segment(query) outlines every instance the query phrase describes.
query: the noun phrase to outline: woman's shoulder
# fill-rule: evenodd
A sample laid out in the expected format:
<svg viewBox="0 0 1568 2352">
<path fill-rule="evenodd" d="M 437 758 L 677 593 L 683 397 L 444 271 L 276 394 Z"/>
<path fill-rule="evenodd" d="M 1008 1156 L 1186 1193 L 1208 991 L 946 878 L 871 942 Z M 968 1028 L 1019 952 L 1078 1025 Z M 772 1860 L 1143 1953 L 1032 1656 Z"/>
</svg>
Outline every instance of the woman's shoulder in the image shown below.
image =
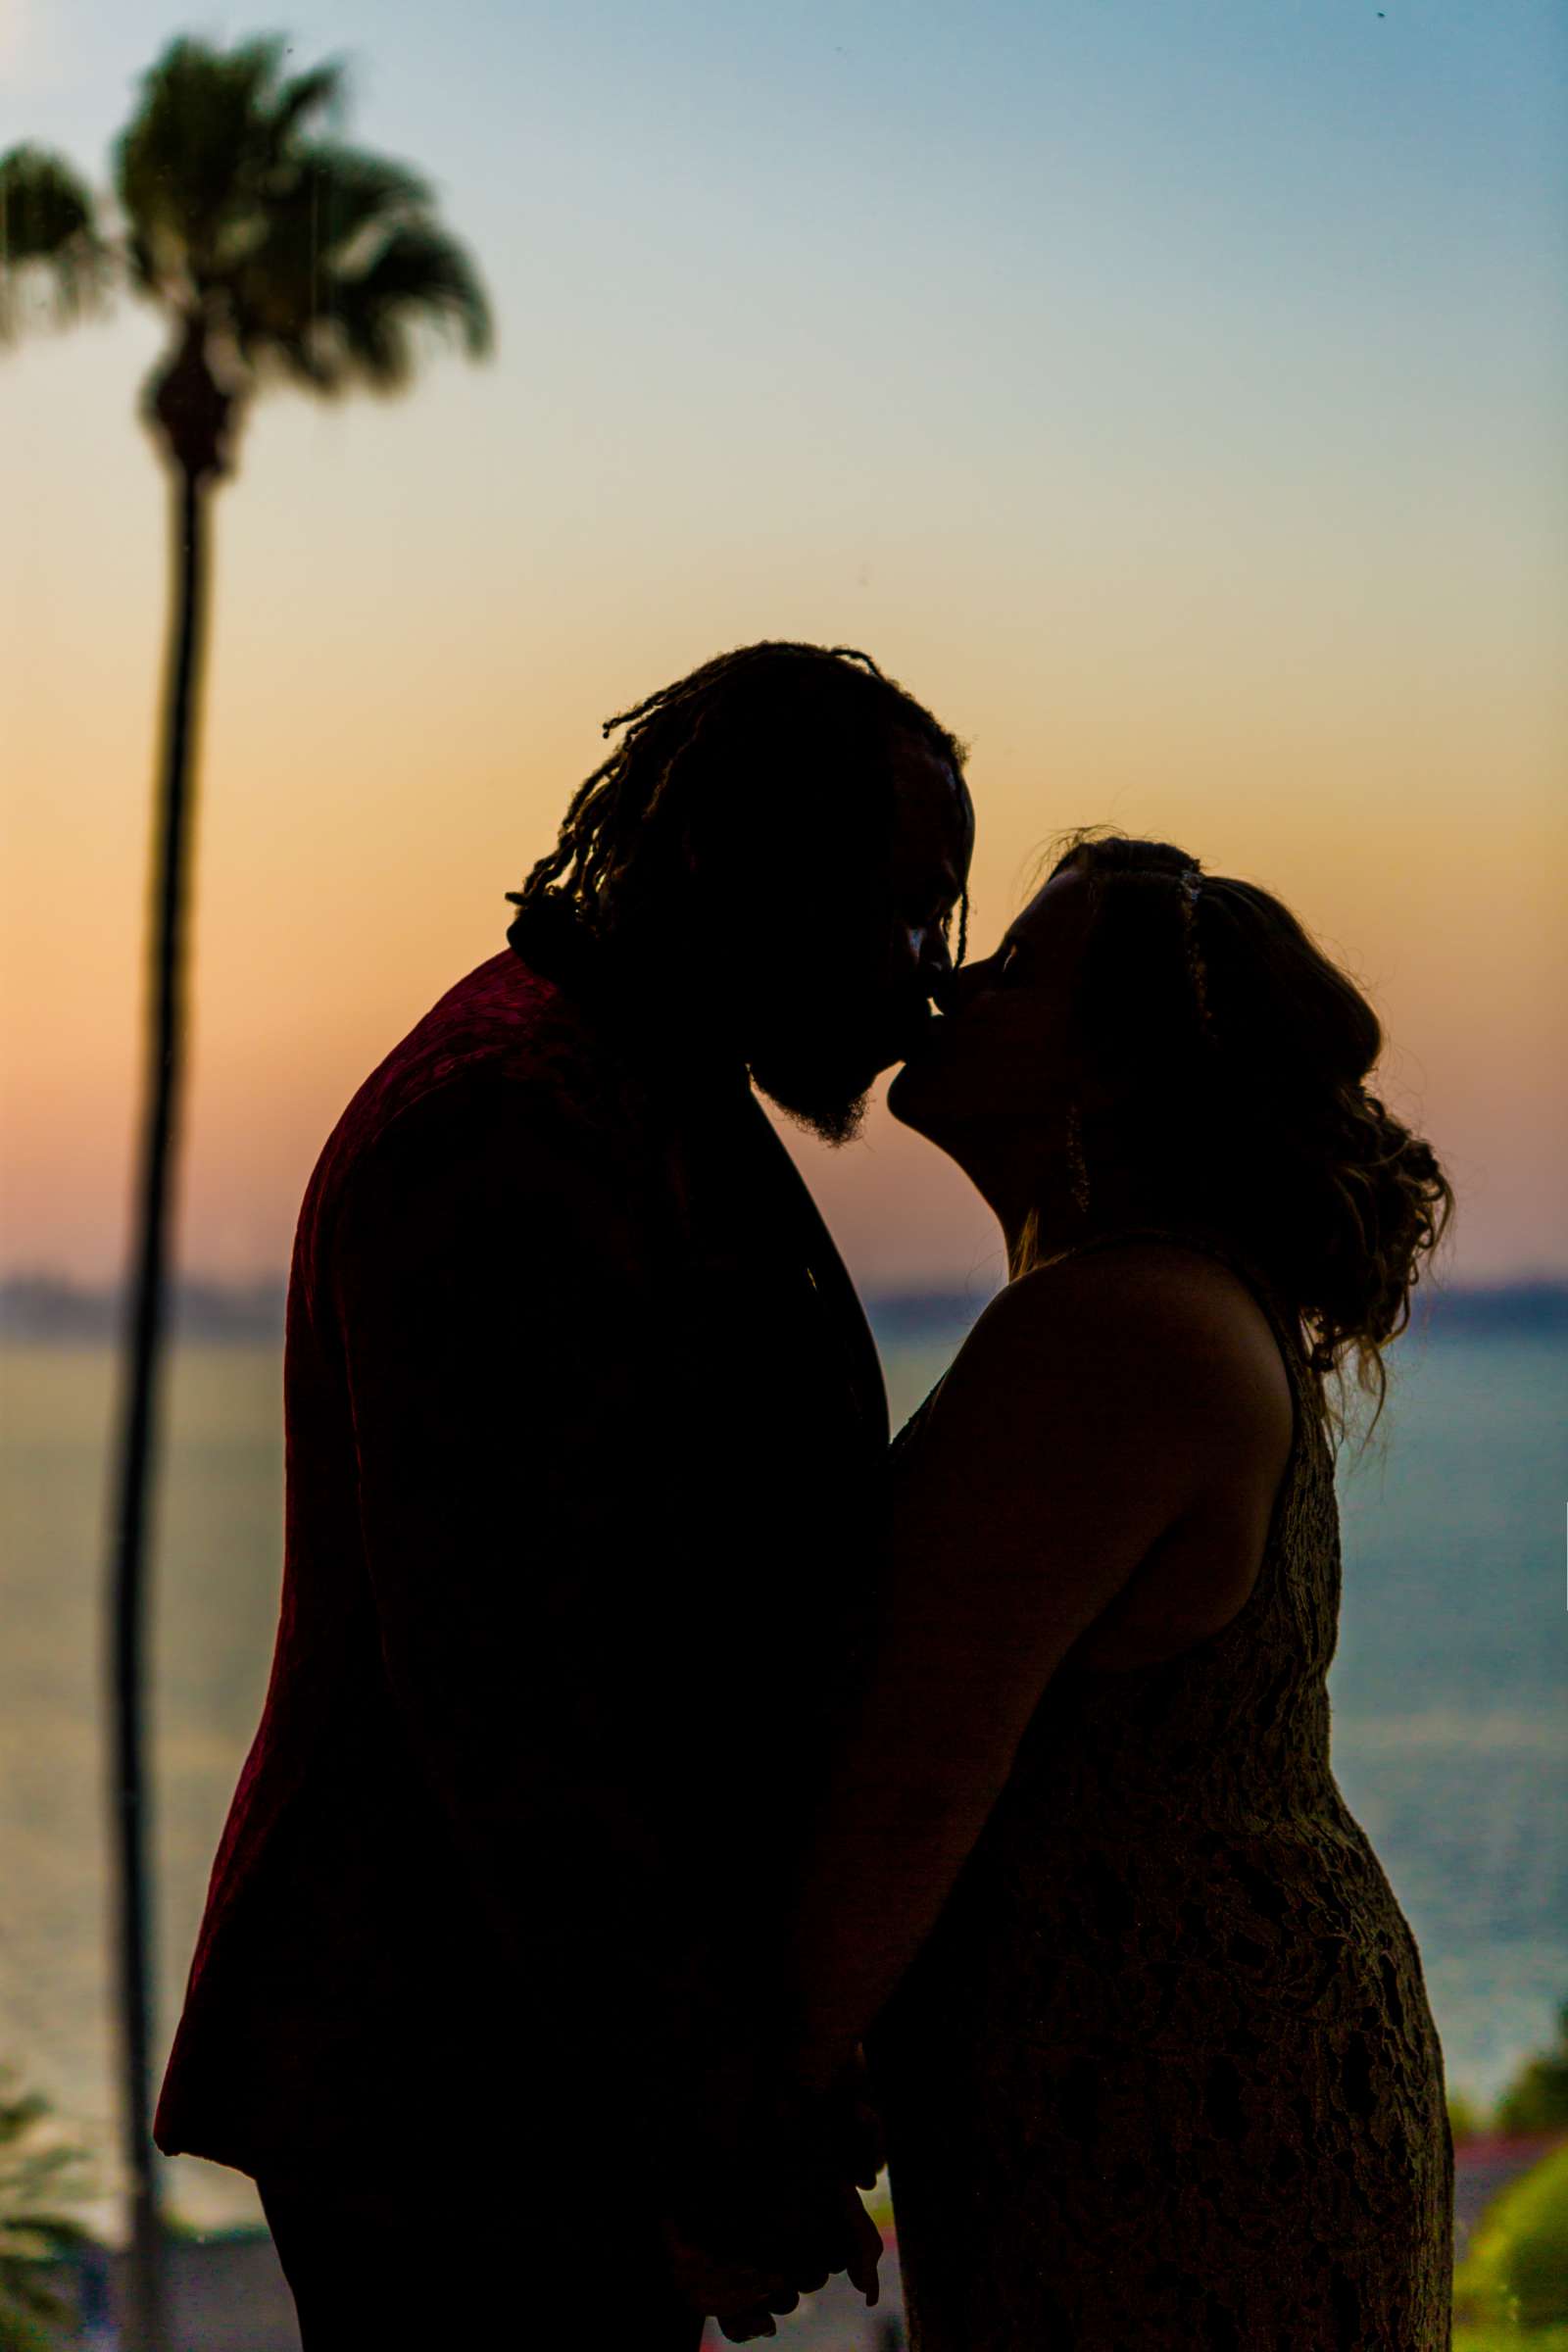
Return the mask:
<svg viewBox="0 0 1568 2352">
<path fill-rule="evenodd" d="M 1243 1248 L 1202 1232 L 1174 1229 L 1136 1229 L 1098 1235 L 1038 1263 L 1022 1280 L 1037 1283 L 1037 1298 L 1051 1285 L 1057 1290 L 1064 1310 L 1076 1299 L 1098 1299 L 1103 1307 L 1115 1301 L 1140 1314 L 1156 1314 L 1205 1327 L 1219 1316 L 1239 1325 L 1270 1331 L 1278 1339 L 1292 1331 L 1292 1319 L 1272 1279 Z"/>
<path fill-rule="evenodd" d="M 1242 1271 L 1234 1259 L 1184 1234 L 1141 1233 L 1104 1235 L 1042 1259 L 1003 1287 L 976 1323 L 971 1339 L 985 1331 L 991 1343 L 1027 1344 L 1031 1335 L 1110 1330 L 1124 1342 L 1136 1330 L 1156 1329 L 1164 1338 L 1211 1333 L 1217 1324 L 1272 1326 L 1257 1298 L 1258 1282 Z"/>
<path fill-rule="evenodd" d="M 1267 1322 L 1242 1281 L 1194 1252 L 1130 1242 L 1126 1248 L 1047 1262 L 1009 1283 L 981 1316 L 925 1412 L 895 1486 L 895 1521 L 901 1553 L 962 1562 L 966 1609 L 1049 1569 L 1054 1590 L 1075 1594 L 1097 1615 L 1158 1543 L 1180 1527 L 1265 1525 L 1296 1444 L 1293 1387 Z"/>
<path fill-rule="evenodd" d="M 980 1316 L 943 1388 L 1038 1396 L 1095 1423 L 1155 1420 L 1176 1434 L 1230 1450 L 1241 1441 L 1273 1454 L 1289 1445 L 1294 1423 L 1293 1386 L 1274 1320 L 1243 1272 L 1194 1241 L 1140 1235 L 1063 1252 L 1010 1281 Z"/>
</svg>

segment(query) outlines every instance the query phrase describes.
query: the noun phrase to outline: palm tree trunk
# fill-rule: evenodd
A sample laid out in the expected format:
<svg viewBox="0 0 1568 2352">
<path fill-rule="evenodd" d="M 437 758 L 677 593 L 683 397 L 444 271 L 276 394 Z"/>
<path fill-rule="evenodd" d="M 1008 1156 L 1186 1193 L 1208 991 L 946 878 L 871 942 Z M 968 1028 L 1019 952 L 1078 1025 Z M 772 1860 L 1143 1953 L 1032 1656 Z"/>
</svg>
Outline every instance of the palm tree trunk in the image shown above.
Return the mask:
<svg viewBox="0 0 1568 2352">
<path fill-rule="evenodd" d="M 134 1275 L 127 1305 L 110 1593 L 112 1640 L 110 1666 L 117 1918 L 117 1982 L 123 2092 L 124 2153 L 130 2186 L 131 2233 L 125 2342 L 128 2352 L 164 2352 L 169 2340 L 156 2154 L 151 2139 L 153 2012 L 151 1826 L 145 1754 L 144 1642 L 147 1620 L 146 1558 L 158 1431 L 170 1211 L 183 1072 L 185 916 L 193 795 L 191 771 L 206 600 L 205 485 L 192 469 L 175 468 L 172 515 L 176 588 L 169 644 L 151 889 L 151 966 L 137 1190 Z"/>
</svg>

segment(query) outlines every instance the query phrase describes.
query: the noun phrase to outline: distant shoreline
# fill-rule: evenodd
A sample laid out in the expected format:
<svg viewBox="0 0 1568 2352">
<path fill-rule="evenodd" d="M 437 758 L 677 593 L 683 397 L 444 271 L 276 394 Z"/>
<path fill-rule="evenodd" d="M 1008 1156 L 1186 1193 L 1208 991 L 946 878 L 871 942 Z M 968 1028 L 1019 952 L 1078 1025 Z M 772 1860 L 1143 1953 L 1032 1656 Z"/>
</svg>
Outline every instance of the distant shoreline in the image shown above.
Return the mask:
<svg viewBox="0 0 1568 2352">
<path fill-rule="evenodd" d="M 89 1286 L 47 1272 L 0 1277 L 0 1345 L 98 1345 L 121 1337 L 122 1294 L 117 1286 Z M 1568 1337 L 1568 1280 L 1533 1279 L 1418 1291 L 1411 1329 L 1516 1337 Z M 238 1284 L 192 1276 L 173 1285 L 171 1327 L 176 1340 L 209 1344 L 281 1343 L 287 1283 L 281 1275 Z M 949 1344 L 971 1325 L 988 1301 L 989 1291 L 934 1289 L 892 1291 L 868 1296 L 865 1307 L 879 1341 L 886 1345 Z"/>
</svg>

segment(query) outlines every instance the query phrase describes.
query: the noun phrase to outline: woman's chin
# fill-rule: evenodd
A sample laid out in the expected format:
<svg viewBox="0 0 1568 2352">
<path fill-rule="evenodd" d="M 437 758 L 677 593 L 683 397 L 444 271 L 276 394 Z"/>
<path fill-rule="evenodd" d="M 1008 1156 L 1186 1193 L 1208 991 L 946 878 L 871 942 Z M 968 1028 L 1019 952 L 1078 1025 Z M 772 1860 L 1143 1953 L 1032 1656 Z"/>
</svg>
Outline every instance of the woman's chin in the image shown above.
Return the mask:
<svg viewBox="0 0 1568 2352">
<path fill-rule="evenodd" d="M 901 1123 L 928 1137 L 933 1135 L 931 1120 L 934 1111 L 936 1125 L 941 1126 L 941 1107 L 934 1100 L 937 1090 L 932 1086 L 919 1058 L 915 1057 L 905 1062 L 895 1074 L 887 1089 L 886 1102 L 888 1110 Z"/>
</svg>

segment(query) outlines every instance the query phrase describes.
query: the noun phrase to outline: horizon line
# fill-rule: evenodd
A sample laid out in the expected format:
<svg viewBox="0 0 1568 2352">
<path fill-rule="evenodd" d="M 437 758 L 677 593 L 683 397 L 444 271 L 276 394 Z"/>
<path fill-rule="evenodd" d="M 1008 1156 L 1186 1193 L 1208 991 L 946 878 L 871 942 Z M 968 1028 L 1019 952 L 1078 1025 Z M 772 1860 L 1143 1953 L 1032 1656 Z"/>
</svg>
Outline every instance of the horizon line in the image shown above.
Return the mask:
<svg viewBox="0 0 1568 2352">
<path fill-rule="evenodd" d="M 0 1273 L 0 1344 L 100 1344 L 122 1339 L 126 1283 L 91 1281 L 37 1268 Z M 1515 1275 L 1488 1282 L 1420 1283 L 1412 1298 L 1408 1329 L 1418 1333 L 1445 1322 L 1473 1332 L 1501 1329 L 1550 1335 L 1568 1333 L 1568 1271 Z M 175 1341 L 280 1342 L 284 1337 L 289 1277 L 283 1272 L 237 1278 L 193 1273 L 172 1276 L 166 1295 L 171 1338 Z M 868 1286 L 860 1293 L 867 1315 L 887 1341 L 952 1334 L 972 1324 L 1003 1285 L 968 1279 Z"/>
</svg>

